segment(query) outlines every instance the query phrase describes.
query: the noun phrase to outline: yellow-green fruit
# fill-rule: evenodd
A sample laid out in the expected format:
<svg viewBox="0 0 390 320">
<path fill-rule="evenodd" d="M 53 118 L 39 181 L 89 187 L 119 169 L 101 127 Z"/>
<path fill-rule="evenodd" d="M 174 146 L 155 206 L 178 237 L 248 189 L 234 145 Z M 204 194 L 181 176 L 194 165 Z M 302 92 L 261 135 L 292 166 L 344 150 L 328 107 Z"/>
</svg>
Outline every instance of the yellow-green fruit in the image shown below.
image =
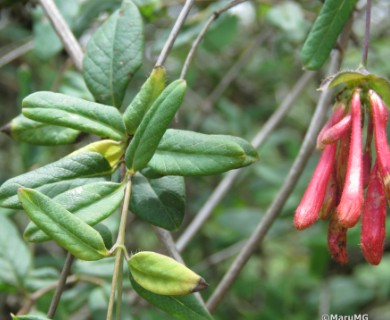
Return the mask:
<svg viewBox="0 0 390 320">
<path fill-rule="evenodd" d="M 204 279 L 182 264 L 171 258 L 154 252 L 144 251 L 136 254 L 131 257 L 128 262 L 131 274 L 136 282 L 145 289 L 157 294 L 164 295 L 183 295 L 188 294 L 202 290 L 208 287 L 208 285 Z"/>
</svg>

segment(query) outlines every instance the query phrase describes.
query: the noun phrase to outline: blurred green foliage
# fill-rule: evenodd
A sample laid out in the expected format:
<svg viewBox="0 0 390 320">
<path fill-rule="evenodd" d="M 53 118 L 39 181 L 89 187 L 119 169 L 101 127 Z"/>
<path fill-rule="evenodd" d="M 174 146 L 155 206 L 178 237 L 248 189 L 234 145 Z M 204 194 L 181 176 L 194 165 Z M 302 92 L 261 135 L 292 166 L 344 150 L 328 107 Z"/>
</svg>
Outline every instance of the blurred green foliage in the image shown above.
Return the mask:
<svg viewBox="0 0 390 320">
<path fill-rule="evenodd" d="M 237 135 L 250 140 L 261 128 L 302 74 L 302 66 L 299 53 L 308 31 L 321 7 L 321 1 L 266 1 L 256 0 L 236 7 L 216 20 L 198 50 L 188 75 L 189 92 L 174 127 L 195 129 L 201 132 Z M 326 224 L 320 222 L 308 230 L 299 233 L 292 226 L 293 213 L 307 184 L 318 158 L 315 152 L 295 190 L 265 240 L 252 257 L 215 313 L 216 319 L 315 319 L 321 314 L 369 314 L 371 319 L 389 319 L 390 277 L 390 242 L 386 241 L 384 258 L 377 268 L 365 263 L 359 248 L 359 227 L 352 229 L 348 239 L 350 262 L 342 268 L 330 260 L 326 245 Z M 187 265 L 203 276 L 211 285 L 203 295 L 207 299 L 226 271 L 238 250 L 236 245 L 249 236 L 278 192 L 299 149 L 319 94 L 316 89 L 327 74 L 321 73 L 308 85 L 284 120 L 259 149 L 260 161 L 243 172 L 234 187 L 217 207 L 212 217 L 182 254 Z M 92 99 L 79 72 L 75 69 L 41 9 L 29 1 L 0 1 L 0 60 L 25 44 L 32 43 L 32 47 L 8 63 L 0 63 L 0 125 L 5 125 L 20 112 L 20 100 L 35 90 L 50 90 L 88 99 Z M 0 209 L 0 239 L 7 236 L 0 245 L 0 319 L 8 319 L 10 312 L 17 312 L 23 303 L 23 295 L 55 283 L 64 261 L 64 252 L 52 243 L 31 245 L 21 239 L 22 231 L 28 223 L 26 216 L 17 211 Z M 72 270 L 82 281 L 66 289 L 55 319 L 105 319 L 113 261 L 107 259 L 96 263 L 77 261 Z M 141 71 L 137 73 L 126 94 L 125 105 L 134 96 L 150 72 L 181 7 L 182 0 L 137 0 L 145 22 L 146 59 Z M 16 175 L 55 160 L 75 149 L 78 145 L 49 148 L 16 143 L 5 135 L 0 135 L 0 183 Z M 99 24 L 120 5 L 120 1 L 102 0 L 69 0 L 56 2 L 83 46 Z M 227 3 L 223 0 L 213 1 L 197 1 L 166 63 L 169 81 L 177 78 L 192 42 L 213 10 Z M 389 23 L 390 5 L 388 1 L 374 2 L 369 60 L 370 71 L 390 79 L 389 50 Z M 185 224 L 189 223 L 219 182 L 221 176 L 186 179 L 187 196 Z M 134 218 L 128 251 L 163 250 L 149 225 Z M 354 36 L 344 56 L 343 69 L 357 68 L 360 60 L 364 26 L 363 12 L 357 11 L 353 28 Z M 170 319 L 166 315 L 142 303 L 131 306 L 127 303 L 131 298 L 130 283 L 126 280 L 123 319 Z M 214 90 L 226 80 L 226 75 L 253 44 L 256 38 L 267 33 L 222 91 Z M 38 314 L 45 314 L 54 291 L 50 291 L 39 299 L 33 310 Z M 117 226 L 118 216 L 112 215 L 107 224 L 113 231 Z M 212 259 L 216 253 L 226 253 L 221 259 Z M 13 251 L 8 250 L 12 237 Z"/>
</svg>

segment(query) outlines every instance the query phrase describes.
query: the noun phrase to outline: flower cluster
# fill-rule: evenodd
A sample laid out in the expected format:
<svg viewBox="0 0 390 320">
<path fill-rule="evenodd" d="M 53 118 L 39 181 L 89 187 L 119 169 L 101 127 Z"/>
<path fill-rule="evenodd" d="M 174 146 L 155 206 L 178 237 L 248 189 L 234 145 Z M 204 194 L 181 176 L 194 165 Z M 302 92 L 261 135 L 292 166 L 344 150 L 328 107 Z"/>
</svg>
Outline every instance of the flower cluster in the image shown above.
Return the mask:
<svg viewBox="0 0 390 320">
<path fill-rule="evenodd" d="M 335 106 L 331 117 L 320 132 L 317 139 L 317 147 L 323 150 L 316 169 L 300 203 L 296 210 L 294 222 L 296 228 L 301 229 L 307 228 L 319 218 L 324 219 L 329 218 L 328 245 L 331 255 L 339 263 L 344 265 L 347 261 L 346 237 L 348 229 L 354 227 L 359 220 L 362 212 L 361 247 L 365 259 L 370 263 L 376 265 L 381 261 L 384 246 L 386 213 L 386 198 L 390 200 L 390 151 L 387 140 L 386 131 L 388 112 L 385 104 L 376 92 L 369 90 L 367 94 L 363 95 L 361 89 L 355 89 L 350 100 L 345 102 L 338 102 Z M 368 119 L 365 143 L 363 148 L 362 128 L 364 124 L 364 118 Z M 372 165 L 372 152 L 371 148 L 373 137 L 376 151 L 375 163 Z"/>
</svg>

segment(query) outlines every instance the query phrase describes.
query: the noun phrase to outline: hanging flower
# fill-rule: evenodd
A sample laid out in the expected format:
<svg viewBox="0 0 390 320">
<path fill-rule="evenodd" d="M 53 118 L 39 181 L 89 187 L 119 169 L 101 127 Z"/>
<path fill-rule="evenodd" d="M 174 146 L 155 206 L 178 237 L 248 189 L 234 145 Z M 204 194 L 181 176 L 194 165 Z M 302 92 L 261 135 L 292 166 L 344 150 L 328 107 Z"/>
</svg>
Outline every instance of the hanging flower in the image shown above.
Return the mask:
<svg viewBox="0 0 390 320">
<path fill-rule="evenodd" d="M 383 252 L 385 236 L 386 206 L 386 197 L 390 200 L 390 149 L 387 142 L 386 129 L 388 118 L 388 113 L 386 105 L 378 94 L 370 89 L 366 95 L 362 95 L 362 89 L 355 88 L 351 97 L 336 104 L 332 115 L 318 135 L 316 148 L 323 149 L 320 159 L 311 180 L 295 213 L 294 223 L 297 229 L 303 229 L 309 227 L 319 218 L 324 220 L 329 218 L 328 245 L 331 255 L 338 263 L 343 264 L 347 263 L 347 231 L 356 225 L 362 214 L 361 248 L 365 259 L 370 263 L 376 265 L 380 263 Z M 363 148 L 362 128 L 364 127 L 364 113 L 368 117 L 366 140 Z M 376 162 L 372 168 L 372 142 L 373 136 L 375 141 Z M 368 189 L 364 199 L 364 188 Z"/>
</svg>

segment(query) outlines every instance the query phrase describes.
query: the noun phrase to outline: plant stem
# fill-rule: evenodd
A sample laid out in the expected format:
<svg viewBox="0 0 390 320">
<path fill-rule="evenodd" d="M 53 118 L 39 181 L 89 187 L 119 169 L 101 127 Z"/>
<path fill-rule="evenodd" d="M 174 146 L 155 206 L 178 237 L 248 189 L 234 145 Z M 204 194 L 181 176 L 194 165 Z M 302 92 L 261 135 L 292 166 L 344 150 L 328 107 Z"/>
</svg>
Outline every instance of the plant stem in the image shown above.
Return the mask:
<svg viewBox="0 0 390 320">
<path fill-rule="evenodd" d="M 49 292 L 57 288 L 59 281 L 51 284 L 46 287 L 41 288 L 37 290 L 29 296 L 27 301 L 24 303 L 17 313 L 17 315 L 23 315 L 30 312 L 31 309 L 37 300 Z M 105 282 L 104 280 L 96 277 L 85 275 L 72 275 L 67 277 L 66 281 L 66 285 L 73 284 L 81 281 L 86 282 L 100 286 L 103 286 Z"/>
<path fill-rule="evenodd" d="M 188 70 L 189 66 L 190 65 L 192 61 L 196 51 L 199 45 L 203 39 L 207 31 L 211 25 L 219 16 L 219 15 L 233 7 L 237 5 L 246 1 L 248 0 L 235 0 L 218 10 L 213 12 L 213 14 L 211 15 L 194 41 L 189 52 L 183 65 L 183 67 L 180 75 L 180 79 L 184 79 Z"/>
<path fill-rule="evenodd" d="M 186 1 L 172 29 L 167 41 L 166 42 L 158 58 L 155 66 L 163 66 L 171 49 L 177 37 L 182 26 L 183 25 L 194 2 L 194 0 L 186 0 Z"/>
<path fill-rule="evenodd" d="M 33 41 L 32 40 L 28 40 L 28 41 L 21 45 L 15 48 L 11 49 L 11 50 L 0 57 L 0 68 L 11 62 L 16 59 L 33 49 L 34 45 Z"/>
<path fill-rule="evenodd" d="M 330 100 L 332 91 L 328 90 L 321 94 L 310 125 L 298 154 L 282 187 L 264 216 L 261 220 L 243 248 L 226 273 L 207 303 L 207 307 L 211 312 L 215 310 L 249 259 L 255 249 L 259 246 L 275 220 L 277 218 L 299 179 L 314 148 L 316 137 L 320 128 L 323 123 Z M 336 72 L 340 65 L 340 52 L 336 50 L 332 58 L 329 73 L 332 74 Z"/>
<path fill-rule="evenodd" d="M 126 225 L 128 213 L 130 197 L 131 195 L 132 177 L 130 174 L 127 178 L 124 200 L 122 210 L 120 223 L 118 235 L 117 240 L 113 248 L 115 250 L 116 254 L 113 276 L 112 280 L 110 296 L 107 314 L 107 320 L 112 320 L 113 316 L 113 312 L 115 299 L 115 294 L 117 290 L 117 317 L 120 316 L 122 295 L 122 284 L 121 286 L 123 271 L 123 261 L 124 251 L 123 249 L 125 237 Z"/>
<path fill-rule="evenodd" d="M 48 318 L 53 318 L 55 314 L 57 308 L 62 294 L 65 287 L 67 278 L 70 272 L 70 270 L 74 260 L 74 256 L 69 253 L 68 253 L 66 258 L 65 263 L 60 276 L 58 284 L 56 288 L 55 293 L 51 302 L 47 315 Z"/>
<path fill-rule="evenodd" d="M 369 42 L 370 32 L 371 16 L 372 0 L 367 0 L 366 8 L 366 12 L 365 31 L 364 42 L 363 46 L 362 55 L 362 64 L 365 69 L 367 65 L 368 55 Z"/>
</svg>

